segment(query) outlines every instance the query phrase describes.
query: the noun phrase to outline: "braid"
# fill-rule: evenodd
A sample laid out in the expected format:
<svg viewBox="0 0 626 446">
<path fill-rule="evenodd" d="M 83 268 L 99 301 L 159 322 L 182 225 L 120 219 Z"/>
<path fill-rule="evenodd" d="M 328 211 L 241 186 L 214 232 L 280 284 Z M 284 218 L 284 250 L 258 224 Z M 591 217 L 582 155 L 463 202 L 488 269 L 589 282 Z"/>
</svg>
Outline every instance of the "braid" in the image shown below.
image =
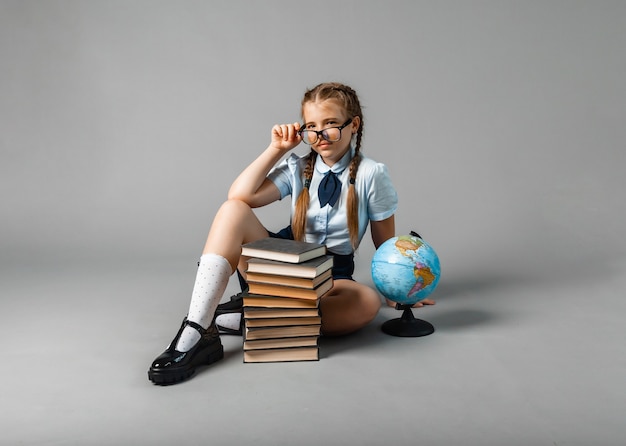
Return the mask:
<svg viewBox="0 0 626 446">
<path fill-rule="evenodd" d="M 292 229 L 295 240 L 303 241 L 306 228 L 306 216 L 310 201 L 309 188 L 313 173 L 314 162 L 316 158 L 317 154 L 314 150 L 311 150 L 308 156 L 307 163 L 304 172 L 304 186 L 297 200 L 292 221 Z"/>
<path fill-rule="evenodd" d="M 351 243 L 354 249 L 358 248 L 359 236 L 358 203 L 358 198 L 355 185 L 357 172 L 362 158 L 360 150 L 363 125 L 361 124 L 357 132 L 356 141 L 355 154 L 350 163 L 349 168 L 349 186 L 347 200 L 347 207 L 348 227 Z"/>
</svg>

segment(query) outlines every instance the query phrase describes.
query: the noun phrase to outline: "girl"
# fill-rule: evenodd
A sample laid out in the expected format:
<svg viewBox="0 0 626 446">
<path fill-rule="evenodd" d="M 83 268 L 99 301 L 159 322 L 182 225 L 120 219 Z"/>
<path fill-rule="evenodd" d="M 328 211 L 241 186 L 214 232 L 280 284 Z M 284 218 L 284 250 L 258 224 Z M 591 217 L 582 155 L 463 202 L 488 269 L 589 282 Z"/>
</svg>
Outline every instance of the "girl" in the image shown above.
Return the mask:
<svg viewBox="0 0 626 446">
<path fill-rule="evenodd" d="M 354 269 L 353 255 L 369 224 L 373 242 L 376 247 L 395 235 L 394 215 L 397 205 L 397 196 L 385 166 L 363 156 L 361 152 L 363 117 L 358 97 L 350 87 L 336 83 L 323 83 L 306 92 L 301 104 L 301 113 L 304 123 L 276 125 L 272 128 L 270 146 L 238 176 L 230 188 L 227 201 L 220 207 L 213 222 L 200 260 L 188 314 L 167 350 L 154 360 L 148 372 L 149 379 L 156 384 L 165 385 L 182 381 L 192 376 L 198 366 L 212 364 L 223 357 L 223 349 L 214 317 L 218 305 L 232 273 L 239 267 L 240 272 L 245 271 L 245 259 L 241 259 L 241 245 L 268 236 L 288 238 L 325 244 L 334 258 L 333 274 L 334 286 L 320 301 L 323 335 L 344 335 L 358 330 L 373 320 L 382 304 L 376 291 L 351 279 Z M 276 234 L 270 233 L 257 218 L 252 209 L 270 204 L 289 195 L 292 197 L 291 225 Z M 279 165 L 272 169 L 285 154 L 301 142 L 311 146 L 310 154 L 300 157 L 292 154 Z"/>
</svg>

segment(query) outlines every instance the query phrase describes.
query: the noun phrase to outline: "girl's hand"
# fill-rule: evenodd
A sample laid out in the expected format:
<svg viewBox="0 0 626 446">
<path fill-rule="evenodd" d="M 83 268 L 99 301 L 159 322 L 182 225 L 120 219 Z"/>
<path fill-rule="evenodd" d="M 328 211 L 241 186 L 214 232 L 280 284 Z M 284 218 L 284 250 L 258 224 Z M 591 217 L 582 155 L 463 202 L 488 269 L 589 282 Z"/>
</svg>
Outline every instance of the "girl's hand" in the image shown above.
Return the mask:
<svg viewBox="0 0 626 446">
<path fill-rule="evenodd" d="M 411 307 L 414 308 L 418 308 L 422 307 L 426 305 L 434 305 L 437 303 L 432 299 L 427 299 L 429 298 L 425 299 L 421 300 L 423 301 L 418 302 Z M 385 299 L 388 306 L 392 307 L 396 307 L 396 303 L 394 302 L 389 299 Z"/>
<path fill-rule="evenodd" d="M 292 124 L 285 124 L 273 126 L 271 134 L 271 146 L 281 151 L 288 151 L 294 148 L 301 142 L 301 138 L 298 132 L 300 128 L 300 124 L 296 122 Z"/>
</svg>

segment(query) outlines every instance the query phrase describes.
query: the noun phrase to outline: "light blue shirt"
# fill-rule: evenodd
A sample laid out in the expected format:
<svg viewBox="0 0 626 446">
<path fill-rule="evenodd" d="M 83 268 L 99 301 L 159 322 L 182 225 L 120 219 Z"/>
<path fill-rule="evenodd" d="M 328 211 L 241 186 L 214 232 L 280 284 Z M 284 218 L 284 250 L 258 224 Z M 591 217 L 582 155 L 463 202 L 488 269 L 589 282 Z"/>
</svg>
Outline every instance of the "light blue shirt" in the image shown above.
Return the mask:
<svg viewBox="0 0 626 446">
<path fill-rule="evenodd" d="M 330 251 L 336 254 L 349 254 L 353 251 L 349 238 L 346 207 L 349 184 L 349 164 L 355 149 L 350 149 L 343 158 L 331 167 L 324 164 L 321 157 L 317 156 L 313 175 L 309 189 L 310 201 L 307 218 L 305 241 L 325 244 Z M 398 201 L 397 194 L 385 165 L 363 156 L 358 169 L 355 185 L 358 198 L 359 232 L 359 243 L 363 237 L 370 220 L 379 221 L 390 217 L 396 212 Z M 308 155 L 300 156 L 292 154 L 271 170 L 268 177 L 278 188 L 282 199 L 288 195 L 292 197 L 292 215 L 298 197 L 303 188 L 303 175 Z M 342 183 L 342 187 L 340 197 L 333 207 L 327 204 L 321 210 L 317 191 L 320 182 L 329 169 L 337 174 Z"/>
</svg>

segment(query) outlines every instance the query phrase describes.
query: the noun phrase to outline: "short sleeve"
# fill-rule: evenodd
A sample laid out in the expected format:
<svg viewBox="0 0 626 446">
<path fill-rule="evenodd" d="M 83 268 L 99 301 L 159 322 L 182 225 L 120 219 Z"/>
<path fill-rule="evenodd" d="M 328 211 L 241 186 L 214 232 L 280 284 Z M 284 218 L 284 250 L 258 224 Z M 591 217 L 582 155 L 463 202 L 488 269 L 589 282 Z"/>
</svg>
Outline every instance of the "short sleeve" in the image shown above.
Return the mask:
<svg viewBox="0 0 626 446">
<path fill-rule="evenodd" d="M 380 221 L 389 218 L 396 212 L 398 204 L 398 198 L 396 190 L 392 183 L 387 167 L 381 163 L 376 163 L 371 166 L 370 172 L 368 200 L 368 216 L 371 221 Z"/>
<path fill-rule="evenodd" d="M 293 154 L 281 162 L 269 172 L 267 178 L 273 182 L 280 192 L 281 199 L 293 193 L 293 175 L 294 165 L 298 158 Z"/>
</svg>

